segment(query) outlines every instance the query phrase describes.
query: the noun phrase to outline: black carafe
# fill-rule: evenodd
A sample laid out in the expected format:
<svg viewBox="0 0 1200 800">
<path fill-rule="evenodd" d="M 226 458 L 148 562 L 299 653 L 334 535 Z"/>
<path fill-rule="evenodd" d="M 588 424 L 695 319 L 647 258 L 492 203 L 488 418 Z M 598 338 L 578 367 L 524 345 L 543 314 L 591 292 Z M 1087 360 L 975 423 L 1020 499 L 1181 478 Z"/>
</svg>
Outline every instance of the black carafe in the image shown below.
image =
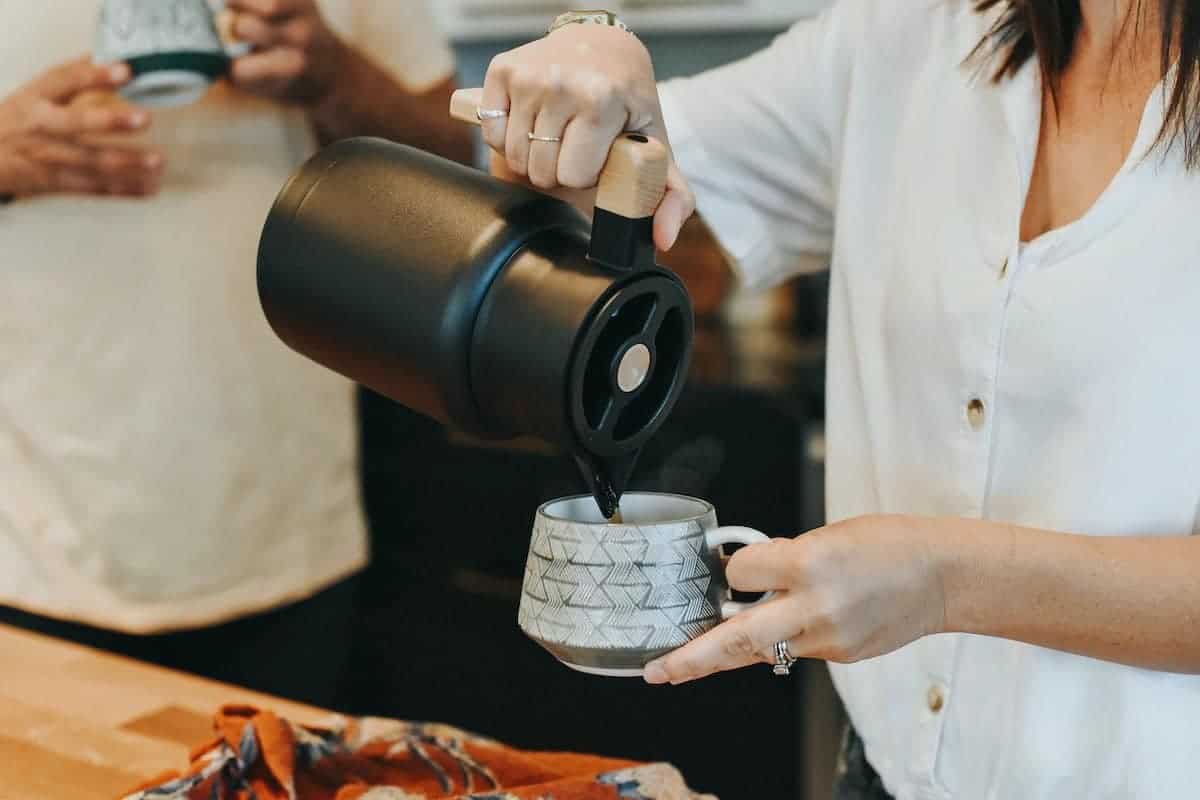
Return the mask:
<svg viewBox="0 0 1200 800">
<path fill-rule="evenodd" d="M 632 134 L 616 141 L 603 175 L 593 225 L 566 203 L 416 149 L 376 139 L 353 139 L 334 144 L 310 159 L 285 186 L 268 215 L 258 251 L 258 288 L 266 318 L 283 341 L 302 354 L 410 408 L 479 438 L 538 437 L 573 455 L 606 517 L 613 513 L 642 446 L 664 422 L 685 383 L 694 323 L 689 297 L 677 276 L 655 264 L 650 221 L 665 186 L 666 152 L 656 141 Z"/>
</svg>

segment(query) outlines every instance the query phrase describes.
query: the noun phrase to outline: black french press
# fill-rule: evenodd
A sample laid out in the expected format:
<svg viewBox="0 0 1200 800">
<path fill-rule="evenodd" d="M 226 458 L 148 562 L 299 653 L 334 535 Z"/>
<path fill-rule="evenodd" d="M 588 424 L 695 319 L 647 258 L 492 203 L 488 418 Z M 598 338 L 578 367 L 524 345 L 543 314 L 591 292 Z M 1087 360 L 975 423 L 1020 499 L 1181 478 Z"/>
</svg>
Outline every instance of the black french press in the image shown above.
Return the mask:
<svg viewBox="0 0 1200 800">
<path fill-rule="evenodd" d="M 410 408 L 479 438 L 537 437 L 573 455 L 605 517 L 613 516 L 642 446 L 658 430 L 673 407 L 684 384 L 691 349 L 693 318 L 689 296 L 677 276 L 655 264 L 651 218 L 665 191 L 668 156 L 661 142 L 627 133 L 615 142 L 600 180 L 593 224 L 564 202 L 410 147 L 370 138 L 348 139 L 326 148 L 304 164 L 282 189 L 265 223 L 258 252 L 258 288 L 265 316 L 280 338 L 296 351 Z M 473 94 L 461 93 L 455 98 L 456 117 L 474 119 Z"/>
</svg>

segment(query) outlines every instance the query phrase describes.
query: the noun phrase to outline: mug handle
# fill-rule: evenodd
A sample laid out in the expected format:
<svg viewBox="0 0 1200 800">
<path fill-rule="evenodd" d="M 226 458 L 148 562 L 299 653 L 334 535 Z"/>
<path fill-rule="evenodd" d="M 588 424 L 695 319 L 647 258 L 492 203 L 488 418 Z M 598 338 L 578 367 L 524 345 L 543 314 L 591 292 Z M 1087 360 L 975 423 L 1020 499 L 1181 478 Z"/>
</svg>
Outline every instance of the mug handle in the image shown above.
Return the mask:
<svg viewBox="0 0 1200 800">
<path fill-rule="evenodd" d="M 705 537 L 706 545 L 709 550 L 719 553 L 719 548 L 726 544 L 741 544 L 748 545 L 768 541 L 770 537 L 761 532 L 750 528 L 737 526 L 727 526 L 705 531 Z M 745 603 L 728 600 L 722 603 L 720 610 L 722 620 L 726 620 L 735 615 L 766 602 L 774 597 L 775 592 L 767 592 L 759 599 L 751 603 Z"/>
</svg>

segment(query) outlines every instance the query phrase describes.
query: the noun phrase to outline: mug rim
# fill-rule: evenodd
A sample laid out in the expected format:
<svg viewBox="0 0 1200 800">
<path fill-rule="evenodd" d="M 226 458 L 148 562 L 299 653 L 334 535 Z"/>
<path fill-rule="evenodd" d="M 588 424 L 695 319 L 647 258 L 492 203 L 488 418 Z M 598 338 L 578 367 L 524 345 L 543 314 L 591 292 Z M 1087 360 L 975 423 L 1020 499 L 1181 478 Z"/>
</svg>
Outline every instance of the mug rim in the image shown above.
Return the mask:
<svg viewBox="0 0 1200 800">
<path fill-rule="evenodd" d="M 537 516 L 558 522 L 584 525 L 622 527 L 645 527 L 651 525 L 659 525 L 683 523 L 701 520 L 711 513 L 715 513 L 715 508 L 709 501 L 689 495 L 670 492 L 632 491 L 624 493 L 623 497 L 640 496 L 671 498 L 694 502 L 701 506 L 702 510 L 697 514 L 649 523 L 612 522 L 607 520 L 603 522 L 590 522 L 556 515 L 547 512 L 547 508 L 554 504 L 583 499 L 593 499 L 593 495 L 581 493 L 559 497 L 544 502 L 537 508 Z"/>
</svg>

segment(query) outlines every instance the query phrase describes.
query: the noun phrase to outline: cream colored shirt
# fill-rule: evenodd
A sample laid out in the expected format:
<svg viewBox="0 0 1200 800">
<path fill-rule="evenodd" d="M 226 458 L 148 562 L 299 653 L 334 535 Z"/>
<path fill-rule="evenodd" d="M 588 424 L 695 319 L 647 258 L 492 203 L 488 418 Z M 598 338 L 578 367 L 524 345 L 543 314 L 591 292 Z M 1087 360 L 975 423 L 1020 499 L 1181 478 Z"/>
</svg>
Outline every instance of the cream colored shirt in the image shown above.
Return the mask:
<svg viewBox="0 0 1200 800">
<path fill-rule="evenodd" d="M 0 208 L 0 604 L 135 633 L 208 624 L 302 598 L 364 566 L 368 548 L 358 499 L 352 385 L 290 351 L 271 332 L 260 311 L 255 284 L 256 245 L 265 215 L 283 183 L 315 146 L 304 114 L 218 85 L 196 106 L 156 113 L 149 139 L 162 148 L 169 162 L 161 195 L 148 200 L 42 197 Z M 322 0 L 321 8 L 334 28 L 413 88 L 423 88 L 451 74 L 452 56 L 423 3 Z M 44 69 L 90 51 L 99 0 L 0 0 L 0 94 L 7 94 Z"/>
<path fill-rule="evenodd" d="M 700 212 L 754 284 L 778 282 L 802 269 L 831 265 L 827 398 L 827 510 L 830 521 L 876 512 L 977 517 L 1097 536 L 1188 536 L 1200 529 L 1200 175 L 1185 170 L 1180 149 L 1149 152 L 1164 117 L 1161 91 L 1150 97 L 1133 152 L 1109 187 L 1081 219 L 1019 248 L 1019 222 L 1036 150 L 1042 100 L 1037 64 L 1029 63 L 1012 79 L 995 86 L 961 65 L 992 21 L 975 12 L 973 0 L 838 0 L 824 16 L 803 22 L 751 59 L 665 88 L 666 122 L 679 163 L 696 190 Z M 1200 676 L 1155 672 L 991 637 L 950 634 L 928 637 L 883 657 L 833 668 L 834 679 L 874 766 L 898 800 L 1038 800 L 1196 797 L 1200 756 Z M 1179 637 L 1200 637 L 1194 619 L 1179 619 Z"/>
</svg>

